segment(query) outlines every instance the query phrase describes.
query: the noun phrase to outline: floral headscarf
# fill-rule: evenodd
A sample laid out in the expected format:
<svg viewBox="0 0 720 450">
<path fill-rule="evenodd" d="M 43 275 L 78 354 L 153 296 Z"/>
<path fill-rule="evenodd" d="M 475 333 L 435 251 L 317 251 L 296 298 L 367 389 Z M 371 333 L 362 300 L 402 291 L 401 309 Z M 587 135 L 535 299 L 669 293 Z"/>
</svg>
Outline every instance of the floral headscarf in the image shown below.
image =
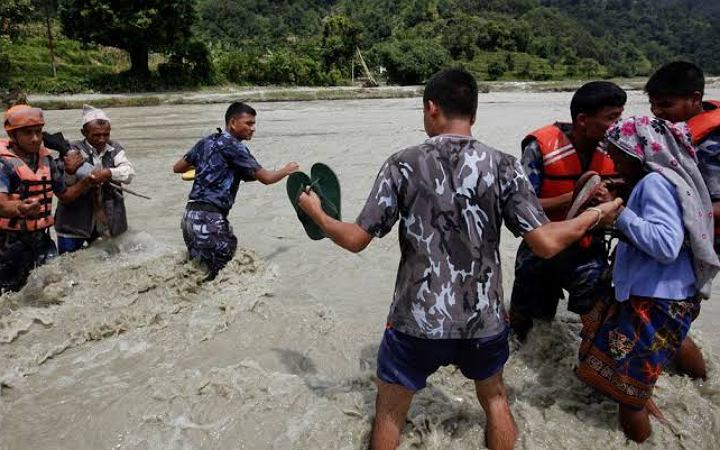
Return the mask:
<svg viewBox="0 0 720 450">
<path fill-rule="evenodd" d="M 712 245 L 714 233 L 713 208 L 708 191 L 697 165 L 696 152 L 686 123 L 673 123 L 657 118 L 642 116 L 636 116 L 619 120 L 607 131 L 606 140 L 628 154 L 640 160 L 645 170 L 659 173 L 674 185 L 678 193 L 682 210 L 687 243 L 692 251 L 697 286 L 703 298 L 710 298 L 711 282 L 720 269 L 720 263 Z"/>
</svg>

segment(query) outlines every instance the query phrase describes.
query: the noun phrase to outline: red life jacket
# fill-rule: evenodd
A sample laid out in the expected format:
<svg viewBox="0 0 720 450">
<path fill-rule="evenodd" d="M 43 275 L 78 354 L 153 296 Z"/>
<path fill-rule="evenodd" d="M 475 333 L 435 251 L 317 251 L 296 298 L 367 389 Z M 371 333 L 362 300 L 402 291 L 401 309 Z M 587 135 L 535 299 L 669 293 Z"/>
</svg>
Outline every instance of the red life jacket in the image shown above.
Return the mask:
<svg viewBox="0 0 720 450">
<path fill-rule="evenodd" d="M 543 181 L 538 198 L 550 198 L 559 196 L 573 191 L 576 183 L 580 176 L 587 170 L 595 171 L 604 178 L 610 178 L 618 176 L 613 162 L 605 150 L 599 147 L 595 150 L 589 167 L 584 169 L 572 142 L 557 124 L 552 124 L 530 133 L 523 142 L 527 143 L 529 139 L 536 139 L 543 158 Z M 560 211 L 548 216 L 553 221 L 564 220 L 568 211 Z"/>
<path fill-rule="evenodd" d="M 49 162 L 51 154 L 45 147 L 41 147 L 38 157 L 38 169 L 34 171 L 18 156 L 12 151 L 8 140 L 0 140 L 0 163 L 12 169 L 19 180 L 19 184 L 15 191 L 8 194 L 10 200 L 22 200 L 29 199 L 37 201 L 42 206 L 38 216 L 22 218 L 0 218 L 0 230 L 9 231 L 36 231 L 49 228 L 55 223 L 52 214 L 52 202 L 53 198 L 52 177 Z"/>
<path fill-rule="evenodd" d="M 711 100 L 703 102 L 703 103 L 706 108 L 705 111 L 693 117 L 687 122 L 693 139 L 693 143 L 697 145 L 701 143 L 714 131 L 720 128 L 720 101 Z"/>
</svg>

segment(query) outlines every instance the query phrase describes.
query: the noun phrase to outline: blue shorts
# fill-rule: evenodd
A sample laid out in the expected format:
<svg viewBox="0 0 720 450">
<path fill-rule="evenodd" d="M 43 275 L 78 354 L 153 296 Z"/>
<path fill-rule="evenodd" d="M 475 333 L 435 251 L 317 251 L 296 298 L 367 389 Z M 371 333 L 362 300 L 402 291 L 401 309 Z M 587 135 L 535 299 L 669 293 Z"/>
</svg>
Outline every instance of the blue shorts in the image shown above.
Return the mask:
<svg viewBox="0 0 720 450">
<path fill-rule="evenodd" d="M 494 337 L 478 339 L 426 339 L 414 337 L 389 328 L 385 332 L 378 354 L 377 377 L 385 383 L 400 385 L 412 391 L 422 390 L 426 385 L 427 378 L 442 366 L 451 365 L 457 366 L 465 377 L 478 381 L 487 379 L 501 371 L 509 356 L 508 330 Z"/>
</svg>

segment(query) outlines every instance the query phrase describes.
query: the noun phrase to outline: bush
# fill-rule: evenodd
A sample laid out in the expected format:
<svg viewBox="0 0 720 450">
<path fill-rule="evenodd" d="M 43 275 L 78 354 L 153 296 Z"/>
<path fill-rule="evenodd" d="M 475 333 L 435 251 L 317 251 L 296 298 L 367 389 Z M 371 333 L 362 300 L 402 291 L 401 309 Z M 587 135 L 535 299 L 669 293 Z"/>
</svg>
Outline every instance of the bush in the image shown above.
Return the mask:
<svg viewBox="0 0 720 450">
<path fill-rule="evenodd" d="M 218 77 L 228 82 L 240 84 L 262 84 L 319 86 L 344 84 L 345 80 L 340 71 L 336 67 L 326 71 L 321 59 L 313 46 L 302 47 L 292 46 L 278 48 L 265 54 L 260 54 L 250 51 L 218 51 L 215 56 L 215 65 Z"/>
<path fill-rule="evenodd" d="M 448 52 L 437 41 L 428 39 L 408 39 L 400 41 L 396 40 L 381 44 L 377 49 L 380 62 L 386 68 L 389 80 L 402 85 L 421 84 L 436 72 L 446 66 L 450 60 Z"/>
<path fill-rule="evenodd" d="M 497 80 L 503 76 L 508 70 L 507 64 L 501 61 L 493 61 L 489 63 L 487 71 L 488 71 L 488 78 L 491 80 Z"/>
<path fill-rule="evenodd" d="M 158 67 L 158 73 L 160 77 L 167 85 L 174 86 L 190 86 L 205 85 L 213 83 L 214 79 L 213 75 L 214 73 L 213 66 L 208 49 L 203 43 L 196 41 L 191 41 L 176 48 L 170 56 L 167 62 L 161 63 Z"/>
</svg>

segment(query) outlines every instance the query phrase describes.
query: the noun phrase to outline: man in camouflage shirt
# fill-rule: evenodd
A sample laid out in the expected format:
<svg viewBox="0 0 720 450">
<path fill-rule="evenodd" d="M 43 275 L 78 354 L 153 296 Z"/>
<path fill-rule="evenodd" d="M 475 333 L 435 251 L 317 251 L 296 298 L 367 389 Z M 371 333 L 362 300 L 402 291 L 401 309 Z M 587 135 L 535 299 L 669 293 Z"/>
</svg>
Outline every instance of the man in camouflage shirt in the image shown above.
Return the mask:
<svg viewBox="0 0 720 450">
<path fill-rule="evenodd" d="M 374 238 L 386 236 L 398 220 L 401 257 L 393 300 L 384 337 L 378 353 L 378 391 L 371 446 L 376 449 L 396 448 L 413 393 L 425 387 L 427 378 L 441 366 L 451 364 L 458 366 L 463 375 L 475 381 L 477 396 L 487 415 L 486 442 L 491 449 L 512 448 L 517 435 L 502 379 L 502 369 L 508 357 L 507 320 L 503 302 L 499 241 L 502 222 L 515 234 L 523 236 L 532 248 L 544 257 L 550 257 L 577 240 L 594 224 L 611 220 L 617 213 L 618 203 L 608 203 L 571 221 L 549 224 L 518 161 L 513 157 L 486 146 L 471 136 L 478 96 L 476 80 L 468 73 L 450 69 L 434 75 L 426 86 L 423 102 L 425 130 L 430 138 L 424 143 L 392 155 L 382 167 L 364 208 L 355 223 L 343 223 L 323 213 L 318 196 L 312 191 L 300 196 L 300 205 L 335 243 L 354 252 L 362 251 Z"/>
<path fill-rule="evenodd" d="M 259 181 L 266 185 L 277 183 L 298 169 L 298 164 L 294 162 L 289 163 L 279 170 L 273 171 L 265 169 L 259 164 L 243 141 L 250 140 L 254 134 L 257 114 L 253 108 L 243 102 L 235 102 L 229 106 L 225 116 L 226 130 L 202 139 L 173 166 L 174 173 L 183 173 L 195 167 L 196 175 L 182 222 L 183 237 L 191 259 L 196 259 L 208 267 L 208 279 L 214 279 L 236 253 L 237 241 L 227 217 L 234 203 L 241 182 Z"/>
</svg>

